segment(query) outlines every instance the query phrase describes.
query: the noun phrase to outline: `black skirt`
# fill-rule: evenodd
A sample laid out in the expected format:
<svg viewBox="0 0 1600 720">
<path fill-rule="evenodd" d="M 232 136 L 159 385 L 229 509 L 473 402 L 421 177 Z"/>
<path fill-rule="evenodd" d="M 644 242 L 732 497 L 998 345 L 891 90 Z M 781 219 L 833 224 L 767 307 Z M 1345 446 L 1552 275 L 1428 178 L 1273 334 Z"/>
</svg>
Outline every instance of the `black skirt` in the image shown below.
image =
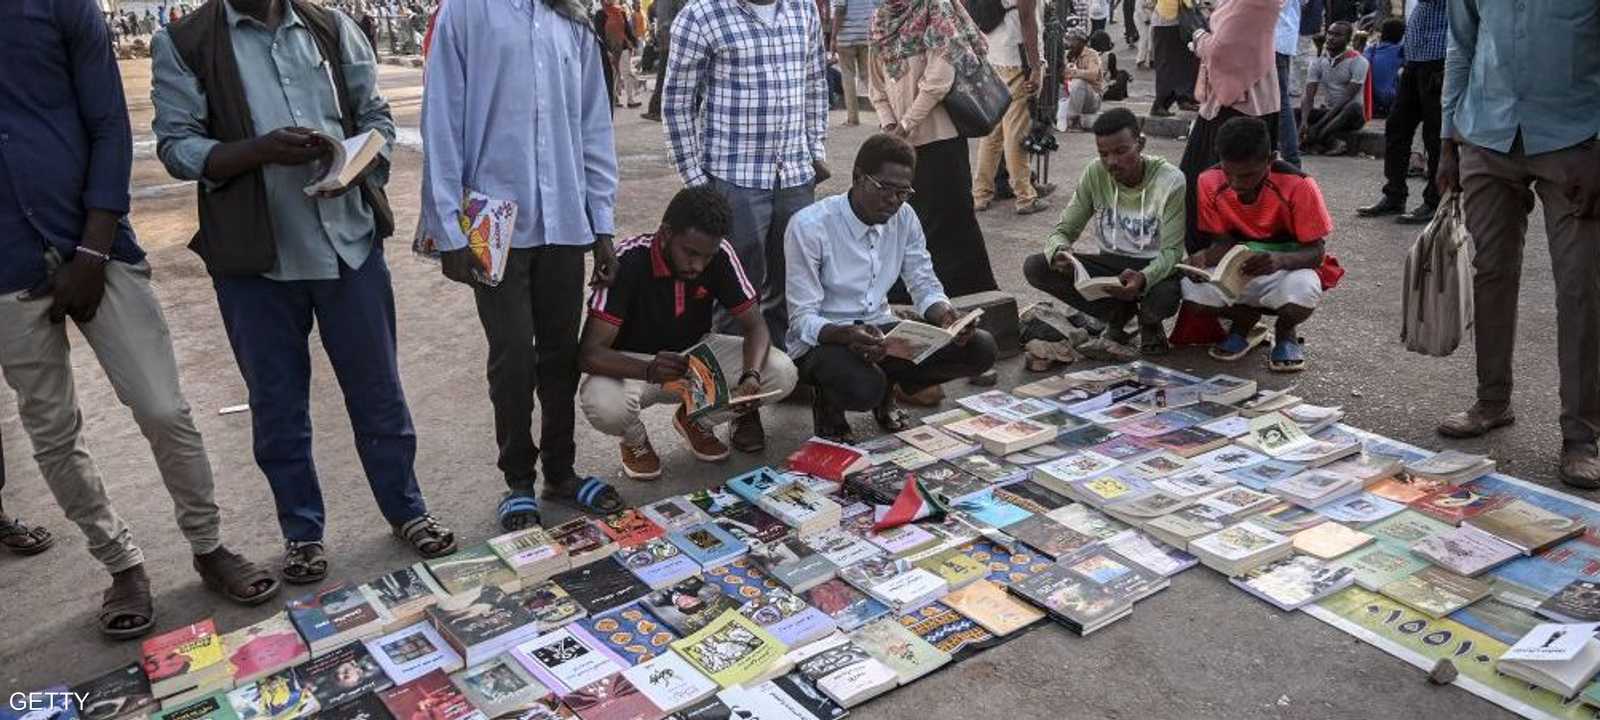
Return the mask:
<svg viewBox="0 0 1600 720">
<path fill-rule="evenodd" d="M 1188 48 L 1182 37 L 1178 26 L 1152 27 L 1152 42 L 1153 60 L 1156 72 L 1155 85 L 1155 103 L 1159 108 L 1168 106 L 1173 102 L 1193 98 L 1199 67 L 1199 60 Z"/>
<path fill-rule="evenodd" d="M 953 297 L 998 289 L 987 252 L 985 241 L 974 210 L 971 185 L 972 179 L 967 140 L 960 137 L 917 146 L 917 163 L 913 184 L 915 193 L 909 202 L 921 222 L 935 271 L 947 295 Z M 911 302 L 902 282 L 897 282 L 889 297 L 891 302 L 901 304 Z"/>
</svg>

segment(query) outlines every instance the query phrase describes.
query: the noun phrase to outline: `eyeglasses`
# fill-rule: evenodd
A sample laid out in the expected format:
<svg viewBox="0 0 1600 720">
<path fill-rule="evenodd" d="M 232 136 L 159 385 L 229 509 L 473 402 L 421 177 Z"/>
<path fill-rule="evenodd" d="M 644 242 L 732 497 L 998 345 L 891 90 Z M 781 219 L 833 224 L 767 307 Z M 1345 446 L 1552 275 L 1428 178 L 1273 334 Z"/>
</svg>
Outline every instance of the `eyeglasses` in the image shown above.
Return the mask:
<svg viewBox="0 0 1600 720">
<path fill-rule="evenodd" d="M 863 176 L 870 181 L 879 191 L 901 200 L 907 200 L 914 196 L 916 192 L 913 188 L 888 185 L 868 173 Z"/>
</svg>

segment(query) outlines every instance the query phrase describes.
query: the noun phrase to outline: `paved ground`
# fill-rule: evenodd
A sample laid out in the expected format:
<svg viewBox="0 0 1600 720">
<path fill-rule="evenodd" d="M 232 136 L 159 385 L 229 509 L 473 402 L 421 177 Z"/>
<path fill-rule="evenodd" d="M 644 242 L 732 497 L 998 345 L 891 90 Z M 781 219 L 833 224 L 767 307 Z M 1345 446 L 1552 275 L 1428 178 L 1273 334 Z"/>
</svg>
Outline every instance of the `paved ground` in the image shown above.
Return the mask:
<svg viewBox="0 0 1600 720">
<path fill-rule="evenodd" d="M 1508 715 L 1461 690 L 1430 687 L 1420 671 L 1302 614 L 1282 614 L 1242 594 L 1214 573 L 1199 569 L 1176 578 L 1173 588 L 1139 605 L 1134 617 L 1085 640 L 1051 626 L 861 709 L 858 717 L 1330 718 L 1488 718 Z M 1345 405 L 1354 424 L 1428 447 L 1444 444 L 1430 432 L 1434 419 L 1471 401 L 1473 384 L 1471 347 L 1444 361 L 1406 355 L 1398 342 L 1399 272 L 1412 233 L 1389 223 L 1356 219 L 1352 209 L 1372 200 L 1381 181 L 1379 165 L 1368 160 L 1310 158 L 1306 167 L 1323 185 L 1338 229 L 1331 245 L 1351 273 L 1305 330 L 1312 368 L 1299 381 L 1299 393 L 1320 403 Z M 124 64 L 141 154 L 136 163 L 134 221 L 151 257 L 191 403 L 216 469 L 227 537 L 233 546 L 258 559 L 274 559 L 280 547 L 267 487 L 251 459 L 248 414 L 217 415 L 218 408 L 243 402 L 246 394 L 218 321 L 213 292 L 198 260 L 180 246 L 193 230 L 192 189 L 174 185 L 152 156 L 146 64 Z M 396 239 L 388 250 L 397 296 L 403 372 L 420 437 L 418 472 L 434 510 L 471 543 L 493 535 L 492 510 L 500 489 L 483 369 L 484 344 L 467 291 L 411 257 Z M 83 540 L 51 501 L 34 466 L 8 390 L 0 390 L 0 424 L 11 476 L 6 509 L 49 526 L 62 538 L 55 550 L 34 559 L 0 558 L 0 688 L 7 691 L 81 680 L 136 657 L 134 644 L 105 644 L 91 626 L 106 578 L 84 550 Z M 227 630 L 258 620 L 270 610 L 237 610 L 204 592 L 193 572 L 145 443 L 89 353 L 75 354 L 86 436 L 118 507 L 132 525 L 148 556 L 162 630 L 212 615 Z M 317 456 L 328 501 L 333 579 L 361 580 L 414 558 L 390 537 L 364 487 L 337 387 L 321 354 L 314 352 Z M 1527 263 L 1517 403 L 1522 422 L 1492 440 L 1461 447 L 1493 453 L 1508 472 L 1530 480 L 1553 484 L 1557 445 L 1552 289 L 1541 225 L 1536 219 Z M 723 467 L 702 466 L 678 446 L 662 415 L 649 420 L 666 464 L 666 479 L 654 485 L 621 484 L 633 504 L 702 487 L 753 465 L 776 462 L 810 431 L 807 409 L 785 404 L 766 415 L 773 448 L 766 457 L 739 456 Z M 625 111 L 618 116 L 623 185 L 618 234 L 651 230 L 678 182 L 664 155 L 661 128 Z M 981 216 L 1000 286 L 1027 299 L 1041 299 L 1021 280 L 1022 259 L 1039 249 L 1054 214 L 1022 218 L 1000 208 Z M 409 68 L 385 67 L 382 79 L 406 138 L 415 139 L 421 74 Z M 390 190 L 402 229 L 414 224 L 419 161 L 414 141 L 402 141 Z M 580 423 L 580 470 L 616 474 L 616 444 Z M 1054 160 L 1054 180 L 1069 186 L 1093 151 L 1089 137 L 1071 134 Z M 836 129 L 830 139 L 831 161 L 843 177 L 866 128 Z M 1172 365 L 1203 374 L 1218 369 L 1202 352 L 1190 350 L 1166 359 Z M 1279 387 L 1258 355 L 1231 370 Z M 1176 161 L 1182 144 L 1155 138 L 1148 149 Z M 1002 368 L 1007 386 L 1024 374 L 1015 360 Z M 845 184 L 834 179 L 821 192 L 840 193 Z"/>
</svg>

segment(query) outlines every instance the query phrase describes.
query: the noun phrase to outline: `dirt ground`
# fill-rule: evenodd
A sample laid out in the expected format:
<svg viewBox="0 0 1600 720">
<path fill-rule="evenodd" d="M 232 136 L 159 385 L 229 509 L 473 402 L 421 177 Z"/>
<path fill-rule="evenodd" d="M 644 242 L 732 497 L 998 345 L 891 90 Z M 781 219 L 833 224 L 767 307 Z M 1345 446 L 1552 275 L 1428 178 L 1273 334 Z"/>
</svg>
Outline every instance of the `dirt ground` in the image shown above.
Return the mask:
<svg viewBox="0 0 1600 720">
<path fill-rule="evenodd" d="M 858 710 L 857 717 L 1160 718 L 1489 718 L 1509 715 L 1461 690 L 1428 686 L 1421 672 L 1303 614 L 1283 614 L 1249 598 L 1208 570 L 1179 575 L 1172 588 L 1139 605 L 1134 617 L 1085 640 L 1058 628 L 1045 628 Z M 1474 384 L 1471 346 L 1442 361 L 1406 354 L 1399 342 L 1400 264 L 1414 233 L 1389 222 L 1357 219 L 1353 208 L 1376 199 L 1381 165 L 1366 158 L 1308 158 L 1306 168 L 1322 183 L 1337 229 L 1330 246 L 1351 273 L 1304 329 L 1311 368 L 1296 380 L 1298 393 L 1318 403 L 1344 405 L 1354 425 L 1433 448 L 1448 444 L 1431 434 L 1436 419 L 1471 402 Z M 199 261 L 181 246 L 194 229 L 193 188 L 171 180 L 154 157 L 146 61 L 123 63 L 137 144 L 133 221 L 150 255 L 190 402 L 214 465 L 229 544 L 255 558 L 274 562 L 281 547 L 267 485 L 251 459 L 249 414 L 218 415 L 219 408 L 245 402 L 245 390 L 223 334 L 212 290 Z M 467 289 L 444 280 L 434 267 L 411 258 L 403 238 L 387 246 L 397 295 L 400 361 L 419 437 L 418 473 L 433 510 L 470 544 L 494 534 L 493 507 L 500 493 L 484 367 L 484 342 Z M 137 657 L 136 644 L 107 644 L 92 627 L 105 577 L 45 490 L 16 417 L 14 395 L 0 389 L 0 428 L 9 465 L 6 510 L 48 526 L 61 538 L 56 549 L 31 560 L 0 556 L 0 686 L 7 692 L 80 681 Z M 79 341 L 74 358 L 87 440 L 118 509 L 134 528 L 155 584 L 161 630 L 210 616 L 230 631 L 276 610 L 235 608 L 204 591 L 192 569 L 147 445 Z M 1541 222 L 1535 217 L 1528 245 L 1518 365 L 1520 423 L 1487 441 L 1453 444 L 1467 450 L 1491 452 L 1510 475 L 1553 484 L 1558 446 L 1553 295 Z M 321 352 L 313 352 L 316 455 L 327 499 L 332 580 L 362 580 L 415 558 L 390 536 L 365 488 L 337 385 Z M 788 403 L 766 413 L 771 450 L 714 467 L 697 463 L 670 431 L 664 411 L 647 419 L 666 466 L 665 478 L 653 484 L 617 482 L 631 504 L 713 484 L 750 466 L 777 462 L 811 430 L 807 408 Z M 665 154 L 662 128 L 624 109 L 617 116 L 622 188 L 618 211 L 619 236 L 652 230 L 678 182 Z M 415 221 L 420 156 L 416 147 L 421 71 L 386 66 L 381 79 L 402 130 L 389 191 L 405 238 Z M 980 217 L 1000 286 L 1026 302 L 1043 298 L 1022 282 L 1022 261 L 1040 248 L 1056 213 L 1019 217 L 1002 205 Z M 580 471 L 618 477 L 616 444 L 579 421 Z M 1094 148 L 1088 135 L 1063 135 L 1051 176 L 1067 193 Z M 830 161 L 841 178 L 868 129 L 835 127 L 829 139 Z M 1203 374 L 1220 369 L 1199 350 L 1187 350 L 1164 359 L 1170 365 Z M 1266 387 L 1283 387 L 1258 354 L 1227 371 L 1255 377 Z M 1177 161 L 1181 142 L 1152 138 L 1148 150 Z M 1025 374 L 1016 360 L 1002 364 L 1003 387 L 1014 384 Z M 822 194 L 842 192 L 846 182 L 836 179 L 819 188 Z M 972 391 L 963 382 L 947 388 L 954 397 Z M 551 507 L 547 520 L 561 520 L 568 512 Z"/>
</svg>

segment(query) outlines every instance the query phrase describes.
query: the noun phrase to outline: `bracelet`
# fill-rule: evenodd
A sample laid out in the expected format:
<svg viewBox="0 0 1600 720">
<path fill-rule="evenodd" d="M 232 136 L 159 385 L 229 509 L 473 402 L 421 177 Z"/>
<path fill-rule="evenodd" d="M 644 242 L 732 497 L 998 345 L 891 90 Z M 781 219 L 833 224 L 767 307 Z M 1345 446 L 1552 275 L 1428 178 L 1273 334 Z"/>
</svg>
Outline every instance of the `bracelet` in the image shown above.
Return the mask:
<svg viewBox="0 0 1600 720">
<path fill-rule="evenodd" d="M 738 383 L 742 384 L 745 380 L 745 379 L 752 376 L 756 379 L 758 383 L 761 382 L 762 378 L 760 371 L 755 369 L 746 369 L 739 377 Z"/>
<path fill-rule="evenodd" d="M 75 249 L 75 254 L 83 254 L 99 261 L 102 265 L 112 260 L 108 254 L 81 245 Z"/>
</svg>

